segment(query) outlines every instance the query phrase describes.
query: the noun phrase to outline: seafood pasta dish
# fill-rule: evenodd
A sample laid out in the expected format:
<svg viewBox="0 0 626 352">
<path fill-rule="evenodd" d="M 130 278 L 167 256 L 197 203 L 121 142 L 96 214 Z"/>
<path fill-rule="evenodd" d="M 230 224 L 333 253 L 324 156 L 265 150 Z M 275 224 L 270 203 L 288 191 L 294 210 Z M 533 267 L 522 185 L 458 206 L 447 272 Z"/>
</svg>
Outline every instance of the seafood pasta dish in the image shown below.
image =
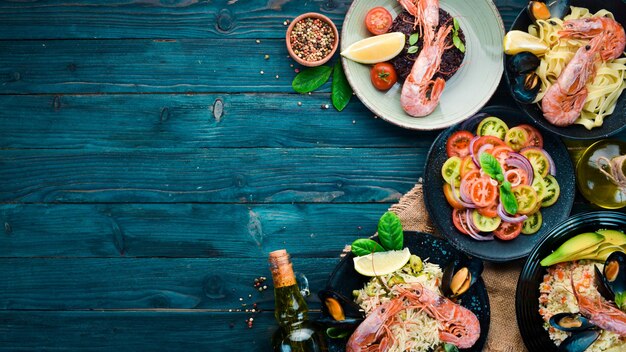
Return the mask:
<svg viewBox="0 0 626 352">
<path fill-rule="evenodd" d="M 367 317 L 358 327 L 348 341 L 346 351 L 360 351 L 372 348 L 382 351 L 439 351 L 446 344 L 462 348 L 470 348 L 480 337 L 480 325 L 478 319 L 474 313 L 442 295 L 440 289 L 452 296 L 463 294 L 480 274 L 477 270 L 482 270 L 482 262 L 479 267 L 471 264 L 455 272 L 460 275 L 451 275 L 459 265 L 447 267 L 444 273 L 438 265 L 421 260 L 418 256 L 412 255 L 409 261 L 403 268 L 386 275 L 372 278 L 363 289 L 353 291 L 355 302 L 366 312 Z M 462 287 L 456 287 L 463 282 Z"/>
</svg>

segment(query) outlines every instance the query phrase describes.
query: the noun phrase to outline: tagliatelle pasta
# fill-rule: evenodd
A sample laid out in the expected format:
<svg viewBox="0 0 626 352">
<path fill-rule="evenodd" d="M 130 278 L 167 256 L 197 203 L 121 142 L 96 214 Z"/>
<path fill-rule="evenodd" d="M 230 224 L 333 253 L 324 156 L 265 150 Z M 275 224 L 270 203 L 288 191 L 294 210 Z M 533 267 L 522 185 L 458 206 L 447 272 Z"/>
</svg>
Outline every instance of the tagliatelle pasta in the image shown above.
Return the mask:
<svg viewBox="0 0 626 352">
<path fill-rule="evenodd" d="M 540 102 L 548 88 L 555 82 L 562 71 L 580 47 L 585 45 L 590 41 L 583 39 L 561 39 L 557 33 L 563 29 L 563 20 L 605 16 L 614 19 L 613 14 L 605 9 L 592 14 L 588 9 L 579 7 L 571 7 L 571 13 L 562 20 L 557 18 L 546 20 L 540 20 L 529 26 L 528 31 L 531 35 L 538 37 L 551 48 L 540 59 L 540 64 L 536 71 L 541 81 L 541 89 L 534 102 Z M 588 94 L 581 115 L 574 123 L 582 125 L 589 130 L 602 125 L 605 117 L 613 113 L 615 106 L 620 95 L 626 87 L 626 57 L 622 57 L 606 62 L 599 60 L 596 64 L 596 73 L 594 79 L 586 84 Z"/>
</svg>

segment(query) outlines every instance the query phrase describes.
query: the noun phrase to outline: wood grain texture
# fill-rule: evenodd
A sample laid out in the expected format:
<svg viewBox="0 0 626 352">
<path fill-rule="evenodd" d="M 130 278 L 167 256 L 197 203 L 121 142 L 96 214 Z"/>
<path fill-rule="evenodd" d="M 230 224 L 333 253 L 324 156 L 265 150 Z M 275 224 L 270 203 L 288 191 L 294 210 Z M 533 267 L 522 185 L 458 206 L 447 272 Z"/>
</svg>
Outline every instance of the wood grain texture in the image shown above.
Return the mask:
<svg viewBox="0 0 626 352">
<path fill-rule="evenodd" d="M 314 0 L 310 1 L 288 0 L 249 1 L 245 0 L 182 0 L 166 1 L 114 0 L 110 1 L 92 0 L 76 2 L 61 0 L 37 2 L 6 1 L 0 2 L 0 39 L 56 39 L 81 38 L 85 39 L 106 38 L 221 38 L 225 37 L 240 38 L 283 38 L 287 27 L 282 23 L 288 19 L 292 19 L 304 12 L 321 12 L 340 25 L 351 0 Z"/>
<path fill-rule="evenodd" d="M 137 309 L 141 308 L 216 309 L 251 309 L 253 303 L 257 303 L 260 309 L 274 309 L 274 294 L 272 289 L 260 292 L 253 287 L 254 279 L 261 276 L 268 276 L 267 287 L 273 288 L 267 258 L 235 258 L 205 258 L 183 259 L 157 258 L 54 258 L 0 258 L 0 272 L 4 273 L 0 284 L 0 310 L 15 309 L 46 309 L 51 310 L 86 309 Z M 338 262 L 339 258 L 305 258 L 291 256 L 295 271 L 305 274 L 308 279 L 310 290 L 315 293 L 325 287 L 328 276 Z M 310 295 L 311 308 L 319 307 L 319 300 L 316 295 Z"/>
<path fill-rule="evenodd" d="M 225 351 L 266 352 L 271 350 L 270 339 L 277 327 L 271 310 L 255 314 L 243 313 L 185 312 L 158 311 L 125 311 L 121 312 L 101 311 L 56 312 L 50 311 L 0 311 L 0 351 L 12 352 L 21 351 L 95 351 L 179 351 L 183 352 L 194 351 Z M 249 317 L 255 318 L 253 328 L 248 328 L 245 322 Z M 319 314 L 311 313 L 310 318 L 315 319 Z"/>
<path fill-rule="evenodd" d="M 412 188 L 421 175 L 427 148 L 372 148 L 266 149 L 256 148 L 234 149 L 180 149 L 171 148 L 160 150 L 121 150 L 99 151 L 61 150 L 0 150 L 0 202 L 164 202 L 240 202 L 244 203 L 263 202 L 392 202 Z"/>
<path fill-rule="evenodd" d="M 345 245 L 360 237 L 367 237 L 375 232 L 378 219 L 388 209 L 389 204 L 253 204 L 249 205 L 231 204 L 6 204 L 0 206 L 0 257 L 158 257 L 213 258 L 266 258 L 271 250 L 285 247 L 293 256 L 317 258 L 336 258 Z"/>
<path fill-rule="evenodd" d="M 330 104 L 329 94 L 310 95 L 288 94 L 221 94 L 199 95 L 170 94 L 120 95 L 47 95 L 41 96 L 17 95 L 0 95 L 0 148 L 128 148 L 149 147 L 153 148 L 188 147 L 198 148 L 249 147 L 417 147 L 428 148 L 438 132 L 423 133 L 402 129 L 374 117 L 355 97 L 341 114 L 334 109 L 321 109 L 322 104 Z"/>
</svg>

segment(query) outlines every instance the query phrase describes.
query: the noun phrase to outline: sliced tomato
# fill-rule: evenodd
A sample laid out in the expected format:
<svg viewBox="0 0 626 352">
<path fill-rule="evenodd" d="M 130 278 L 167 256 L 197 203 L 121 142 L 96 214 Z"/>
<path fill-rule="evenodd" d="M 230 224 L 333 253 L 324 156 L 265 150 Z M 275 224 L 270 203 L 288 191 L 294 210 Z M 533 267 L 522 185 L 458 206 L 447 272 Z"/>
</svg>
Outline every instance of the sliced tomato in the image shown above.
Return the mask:
<svg viewBox="0 0 626 352">
<path fill-rule="evenodd" d="M 482 120 L 479 124 L 477 128 L 477 134 L 480 136 L 485 136 L 489 135 L 491 136 L 495 136 L 503 140 L 506 134 L 509 129 L 505 122 L 498 118 L 493 116 L 489 116 Z"/>
<path fill-rule="evenodd" d="M 464 157 L 462 160 L 460 167 L 460 173 L 461 177 L 463 177 L 468 173 L 473 170 L 478 170 L 478 168 L 474 162 L 473 161 L 472 157 L 468 155 L 468 156 Z"/>
<path fill-rule="evenodd" d="M 450 185 L 451 184 L 445 183 L 443 187 L 444 194 L 446 199 L 451 206 L 456 209 L 464 209 L 464 206 L 456 200 L 452 193 L 453 192 L 457 192 L 457 197 L 458 195 L 458 190 L 454 189 L 454 191 Z"/>
<path fill-rule="evenodd" d="M 541 204 L 541 200 L 537 195 L 536 191 L 530 186 L 526 185 L 521 185 L 516 187 L 512 188 L 512 192 L 516 199 L 518 204 L 518 209 L 517 213 L 522 214 L 530 214 L 537 210 L 537 206 Z"/>
<path fill-rule="evenodd" d="M 448 183 L 456 187 L 460 185 L 461 180 L 460 171 L 461 160 L 458 156 L 453 156 L 446 160 L 443 165 L 441 170 L 443 179 Z"/>
<path fill-rule="evenodd" d="M 465 212 L 464 210 L 461 211 L 457 209 L 453 209 L 452 213 L 452 217 L 453 223 L 456 229 L 460 232 L 467 235 L 469 234 L 466 229 L 467 227 Z"/>
<path fill-rule="evenodd" d="M 528 132 L 529 136 L 528 142 L 527 143 L 525 147 L 529 147 L 530 146 L 534 147 L 543 148 L 543 138 L 541 134 L 537 129 L 530 125 L 526 124 L 522 124 L 522 125 L 517 126 L 522 128 Z"/>
<path fill-rule="evenodd" d="M 496 201 L 498 194 L 497 186 L 492 183 L 490 177 L 481 177 L 472 183 L 470 190 L 470 196 L 473 202 L 479 207 L 486 207 L 492 205 Z"/>
<path fill-rule="evenodd" d="M 460 187 L 463 188 L 462 192 L 467 195 L 471 195 L 471 188 L 474 182 L 480 178 L 482 177 L 480 170 L 476 169 L 469 172 L 465 175 L 462 177 Z"/>
<path fill-rule="evenodd" d="M 544 178 L 548 175 L 550 167 L 549 162 L 542 149 L 530 147 L 524 149 L 519 153 L 528 159 L 532 166 L 535 174 L 539 175 Z"/>
<path fill-rule="evenodd" d="M 497 146 L 490 151 L 490 152 L 499 162 L 506 170 L 506 166 L 505 162 L 508 157 L 510 152 L 514 151 L 509 147 L 505 145 L 501 145 L 503 146 Z"/>
<path fill-rule="evenodd" d="M 470 142 L 474 136 L 471 132 L 462 130 L 454 133 L 449 137 L 446 143 L 446 150 L 448 157 L 457 156 L 462 158 L 469 155 L 469 146 Z"/>
<path fill-rule="evenodd" d="M 522 222 L 516 223 L 511 223 L 503 221 L 493 233 L 496 237 L 502 240 L 508 241 L 518 237 L 522 229 Z"/>
<path fill-rule="evenodd" d="M 366 15 L 365 20 L 365 24 L 368 31 L 374 35 L 379 35 L 385 33 L 387 33 L 393 22 L 393 18 L 389 11 L 382 7 L 373 7 Z"/>
<path fill-rule="evenodd" d="M 505 139 L 505 143 L 513 149 L 513 150 L 518 151 L 522 149 L 528 143 L 530 134 L 523 128 L 517 126 L 510 129 L 506 134 Z"/>
<path fill-rule="evenodd" d="M 479 214 L 483 215 L 483 216 L 492 218 L 497 216 L 497 203 L 495 203 L 490 206 L 486 207 L 482 207 L 475 209 L 477 210 Z"/>
<path fill-rule="evenodd" d="M 476 155 L 480 149 L 480 148 L 486 144 L 490 144 L 495 147 L 501 145 L 505 145 L 504 141 L 494 136 L 482 136 L 477 139 L 474 143 L 473 148 L 473 153 Z"/>
<path fill-rule="evenodd" d="M 518 185 L 528 185 L 529 183 L 529 179 L 528 175 L 525 170 L 519 169 L 512 169 L 508 171 L 507 172 L 505 176 L 507 181 L 508 181 L 513 185 L 517 186 Z"/>
</svg>

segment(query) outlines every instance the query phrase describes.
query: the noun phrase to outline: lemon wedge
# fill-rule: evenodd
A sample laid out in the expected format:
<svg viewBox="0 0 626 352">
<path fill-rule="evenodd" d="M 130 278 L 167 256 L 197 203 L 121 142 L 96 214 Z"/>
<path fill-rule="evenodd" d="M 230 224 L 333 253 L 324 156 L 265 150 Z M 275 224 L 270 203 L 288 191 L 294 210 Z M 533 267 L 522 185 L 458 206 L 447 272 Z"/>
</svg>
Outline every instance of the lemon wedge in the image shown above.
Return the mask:
<svg viewBox="0 0 626 352">
<path fill-rule="evenodd" d="M 503 45 L 505 54 L 510 55 L 514 55 L 524 51 L 530 52 L 536 55 L 541 55 L 548 51 L 550 47 L 538 38 L 526 32 L 517 30 L 513 30 L 508 32 L 504 37 Z"/>
<path fill-rule="evenodd" d="M 403 250 L 381 252 L 377 252 L 370 254 L 353 258 L 355 270 L 359 273 L 365 276 L 377 276 L 389 274 L 403 267 L 409 260 L 411 254 L 408 248 L 404 248 Z"/>
<path fill-rule="evenodd" d="M 341 53 L 341 55 L 353 61 L 365 64 L 372 64 L 387 61 L 398 55 L 403 50 L 405 43 L 405 35 L 400 32 L 393 32 L 366 38 L 352 44 Z"/>
</svg>

